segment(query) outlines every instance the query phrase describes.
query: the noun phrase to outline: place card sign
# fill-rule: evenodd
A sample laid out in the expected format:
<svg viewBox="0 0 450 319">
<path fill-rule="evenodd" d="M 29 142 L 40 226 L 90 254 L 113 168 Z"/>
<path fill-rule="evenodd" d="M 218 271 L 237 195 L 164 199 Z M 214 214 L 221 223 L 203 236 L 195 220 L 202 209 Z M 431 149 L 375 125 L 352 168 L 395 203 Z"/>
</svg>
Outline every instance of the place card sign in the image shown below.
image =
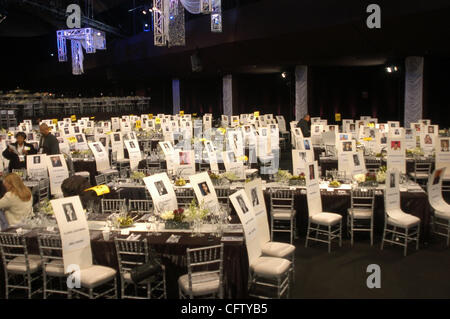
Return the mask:
<svg viewBox="0 0 450 319">
<path fill-rule="evenodd" d="M 387 169 L 395 169 L 402 173 L 406 173 L 406 168 L 405 147 L 405 140 L 400 138 L 399 139 L 393 138 L 387 138 Z"/>
<path fill-rule="evenodd" d="M 258 156 L 264 156 L 262 157 L 269 155 L 271 152 L 271 148 L 269 136 L 269 128 L 265 127 L 261 127 L 259 128 L 258 129 L 258 136 L 257 138 L 258 146 L 257 148 Z"/>
<path fill-rule="evenodd" d="M 365 161 L 364 157 L 363 152 L 359 151 L 352 153 L 352 168 L 353 166 L 352 172 L 352 176 L 360 174 L 365 174 L 366 172 Z"/>
<path fill-rule="evenodd" d="M 321 196 L 319 184 L 319 177 L 317 161 L 307 163 L 307 173 L 305 176 L 306 185 L 306 189 L 308 208 L 308 212 L 310 216 L 317 213 L 321 213 L 322 209 Z"/>
<path fill-rule="evenodd" d="M 423 150 L 426 156 L 427 155 L 431 155 L 431 154 L 434 149 L 435 142 L 436 136 L 427 132 L 423 132 L 423 130 L 420 135 L 420 146 Z"/>
<path fill-rule="evenodd" d="M 445 173 L 446 171 L 448 176 L 450 171 L 450 138 L 448 137 L 441 137 L 440 139 L 439 137 L 436 147 L 436 162 L 435 164 L 436 168 L 446 168 Z M 449 177 L 447 176 L 446 176 L 447 179 Z"/>
<path fill-rule="evenodd" d="M 74 137 L 76 140 L 75 144 L 75 148 L 79 150 L 88 150 L 89 148 L 88 144 L 87 144 L 85 136 L 83 133 L 78 133 L 80 134 L 75 134 Z"/>
<path fill-rule="evenodd" d="M 244 155 L 243 140 L 242 135 L 240 130 L 229 130 L 228 132 L 227 130 L 228 142 L 229 147 L 230 145 L 230 150 L 231 150 L 239 157 Z"/>
<path fill-rule="evenodd" d="M 138 168 L 139 163 L 142 159 L 142 155 L 140 150 L 139 145 L 136 140 L 125 140 L 125 145 L 128 151 L 130 162 L 130 167 L 132 171 Z"/>
<path fill-rule="evenodd" d="M 69 177 L 67 165 L 63 155 L 61 154 L 57 154 L 55 155 L 50 155 L 46 157 L 47 164 L 47 168 L 49 173 L 50 183 L 51 194 L 54 195 L 58 194 L 62 194 L 61 185 L 64 180 Z"/>
<path fill-rule="evenodd" d="M 442 193 L 442 182 L 445 177 L 446 167 L 440 167 L 435 170 L 429 177 L 427 186 L 427 190 L 429 201 L 431 205 L 434 210 L 440 212 L 447 212 L 450 206 L 444 199 Z"/>
<path fill-rule="evenodd" d="M 27 158 L 27 175 L 36 180 L 47 179 L 48 177 L 46 154 L 37 154 L 35 155 L 29 155 L 25 158 Z"/>
<path fill-rule="evenodd" d="M 109 157 L 102 143 L 98 142 L 93 142 L 95 143 L 88 143 L 89 147 L 93 153 L 96 163 L 97 171 L 101 171 L 110 169 L 111 167 L 110 166 Z"/>
<path fill-rule="evenodd" d="M 117 160 L 123 160 L 124 158 L 124 148 L 122 134 L 119 130 L 119 132 L 115 132 L 110 135 L 111 140 L 111 144 L 112 152 L 116 152 L 117 156 Z"/>
<path fill-rule="evenodd" d="M 187 178 L 191 175 L 195 174 L 195 154 L 193 150 L 189 150 L 191 151 L 175 151 L 175 155 L 177 158 L 177 166 L 176 168 L 178 172 L 177 176 L 178 175 L 179 175 L 185 178 Z"/>
<path fill-rule="evenodd" d="M 233 151 L 225 151 L 227 152 L 222 152 L 222 159 L 224 163 L 225 168 L 227 172 L 231 172 L 235 174 L 238 178 L 243 179 L 245 178 L 244 166 L 242 161 L 238 161 L 236 155 Z"/>
<path fill-rule="evenodd" d="M 219 212 L 220 206 L 214 186 L 207 172 L 203 172 L 198 174 L 189 176 L 189 180 L 194 190 L 198 203 L 202 205 L 212 213 L 217 215 Z"/>
<path fill-rule="evenodd" d="M 243 190 L 239 190 L 230 196 L 230 200 L 238 215 L 241 223 L 243 227 L 247 252 L 250 264 L 259 257 L 261 256 L 261 248 L 260 243 L 258 239 L 258 224 L 255 217 L 252 205 L 245 191 Z"/>
<path fill-rule="evenodd" d="M 385 190 L 385 208 L 389 216 L 392 217 L 392 212 L 394 215 L 396 210 L 401 212 L 400 205 L 400 201 L 399 178 L 399 171 L 396 169 L 388 169 L 386 173 Z"/>
<path fill-rule="evenodd" d="M 279 140 L 280 138 L 279 133 L 279 129 L 277 124 L 269 124 L 270 136 L 270 142 L 271 148 L 272 150 L 277 149 L 279 149 Z"/>
<path fill-rule="evenodd" d="M 152 198 L 154 204 L 154 208 L 160 213 L 167 211 L 172 210 L 172 211 L 178 208 L 178 206 L 175 192 L 171 183 L 166 173 L 161 173 L 146 177 L 143 179 L 146 186 Z"/>
<path fill-rule="evenodd" d="M 412 149 L 416 147 L 416 139 L 415 132 L 414 130 L 410 128 L 406 128 L 405 131 L 405 144 L 406 149 Z"/>
<path fill-rule="evenodd" d="M 254 213 L 257 225 L 258 237 L 260 244 L 264 244 L 270 241 L 270 233 L 266 206 L 262 189 L 262 182 L 260 178 L 259 178 L 247 183 L 246 183 L 244 188 L 248 199 L 249 199 Z"/>
<path fill-rule="evenodd" d="M 212 142 L 210 141 L 204 141 L 204 146 L 207 153 L 209 162 L 210 164 L 210 168 L 213 173 L 217 174 L 219 173 L 219 169 L 218 167 L 216 151 Z"/>
<path fill-rule="evenodd" d="M 64 268 L 66 273 L 70 271 L 70 265 L 76 265 L 81 269 L 86 268 L 92 265 L 92 253 L 90 243 L 90 235 L 87 220 L 79 196 L 74 196 L 51 200 L 54 214 L 57 221 L 62 243 L 62 249 Z"/>
<path fill-rule="evenodd" d="M 293 170 L 293 175 L 298 176 L 302 173 L 306 174 L 306 164 L 314 161 L 314 155 L 311 151 L 297 150 L 292 150 Z"/>
<path fill-rule="evenodd" d="M 70 147 L 66 139 L 62 137 L 57 137 L 57 139 L 59 144 L 59 148 L 61 153 L 69 154 L 70 152 Z"/>
</svg>

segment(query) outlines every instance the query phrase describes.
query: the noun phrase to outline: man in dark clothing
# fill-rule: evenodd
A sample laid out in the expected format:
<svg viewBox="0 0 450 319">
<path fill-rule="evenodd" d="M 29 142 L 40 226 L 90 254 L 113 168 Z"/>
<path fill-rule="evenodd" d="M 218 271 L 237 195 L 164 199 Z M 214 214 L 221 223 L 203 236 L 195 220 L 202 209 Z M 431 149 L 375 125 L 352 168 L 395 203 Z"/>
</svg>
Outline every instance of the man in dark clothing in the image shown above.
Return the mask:
<svg viewBox="0 0 450 319">
<path fill-rule="evenodd" d="M 60 154 L 59 145 L 59 143 L 56 137 L 50 133 L 50 130 L 47 124 L 41 124 L 39 127 L 41 135 L 41 137 L 39 145 L 39 151 L 42 151 L 43 154 L 52 155 L 56 154 Z"/>
<path fill-rule="evenodd" d="M 25 142 L 26 136 L 25 132 L 20 132 L 16 134 L 16 142 L 9 145 L 4 151 L 2 156 L 9 160 L 9 172 L 12 172 L 12 169 L 19 169 L 26 168 L 26 160 L 25 155 L 32 155 L 37 153 L 33 145 Z"/>
<path fill-rule="evenodd" d="M 310 127 L 310 117 L 307 113 L 297 124 L 297 128 L 298 126 L 301 130 L 304 138 L 305 137 L 309 137 L 311 136 Z"/>
</svg>

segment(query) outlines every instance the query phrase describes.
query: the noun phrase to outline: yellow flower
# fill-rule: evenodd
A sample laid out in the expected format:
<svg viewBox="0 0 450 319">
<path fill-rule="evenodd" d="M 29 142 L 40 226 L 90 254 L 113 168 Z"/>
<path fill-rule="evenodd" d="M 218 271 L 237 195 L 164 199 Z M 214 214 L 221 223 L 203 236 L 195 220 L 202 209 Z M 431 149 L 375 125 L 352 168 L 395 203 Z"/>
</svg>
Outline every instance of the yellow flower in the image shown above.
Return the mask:
<svg viewBox="0 0 450 319">
<path fill-rule="evenodd" d="M 362 139 L 365 141 L 372 141 L 372 138 L 371 137 L 367 137 Z"/>
</svg>

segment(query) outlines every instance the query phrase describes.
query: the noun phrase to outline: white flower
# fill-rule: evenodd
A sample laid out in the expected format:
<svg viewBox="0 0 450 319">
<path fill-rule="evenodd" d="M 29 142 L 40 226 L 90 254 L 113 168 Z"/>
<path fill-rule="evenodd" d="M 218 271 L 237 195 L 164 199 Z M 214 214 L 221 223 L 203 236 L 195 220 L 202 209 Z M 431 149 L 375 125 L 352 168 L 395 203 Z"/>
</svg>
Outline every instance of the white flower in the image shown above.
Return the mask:
<svg viewBox="0 0 450 319">
<path fill-rule="evenodd" d="M 161 218 L 164 220 L 172 220 L 174 219 L 174 215 L 173 211 L 167 211 L 161 214 Z"/>
<path fill-rule="evenodd" d="M 359 183 L 364 182 L 366 177 L 365 174 L 358 174 L 353 176 L 354 180 L 358 182 Z"/>
<path fill-rule="evenodd" d="M 382 171 L 378 171 L 376 177 L 377 182 L 381 183 L 385 182 L 386 177 L 386 173 Z"/>
</svg>

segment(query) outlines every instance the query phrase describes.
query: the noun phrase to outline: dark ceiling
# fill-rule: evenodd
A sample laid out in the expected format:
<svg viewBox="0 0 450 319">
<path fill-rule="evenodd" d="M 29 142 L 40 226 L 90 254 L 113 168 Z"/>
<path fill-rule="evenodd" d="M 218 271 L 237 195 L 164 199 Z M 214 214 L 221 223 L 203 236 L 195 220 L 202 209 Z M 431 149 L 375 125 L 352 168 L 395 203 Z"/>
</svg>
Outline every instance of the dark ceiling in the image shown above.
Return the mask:
<svg viewBox="0 0 450 319">
<path fill-rule="evenodd" d="M 84 13 L 86 1 L 14 1 L 0 0 L 0 7 L 7 10 L 8 18 L 0 24 L 0 40 L 2 44 L 0 64 L 0 84 L 24 83 L 30 85 L 38 81 L 50 86 L 65 80 L 70 85 L 77 85 L 81 81 L 142 81 L 164 77 L 206 77 L 229 73 L 270 73 L 293 69 L 296 64 L 357 66 L 380 65 L 392 61 L 398 61 L 409 55 L 450 57 L 450 25 L 447 20 L 450 15 L 450 0 L 375 1 L 381 6 L 382 28 L 378 30 L 367 29 L 365 22 L 367 17 L 366 6 L 374 1 L 350 0 L 223 0 L 223 34 L 214 34 L 209 31 L 209 16 L 186 14 L 186 47 L 162 48 L 153 46 L 153 32 L 142 32 L 142 23 L 149 17 L 142 14 L 141 6 L 151 7 L 151 1 L 94 0 L 94 18 L 119 30 L 122 37 L 107 34 L 107 51 L 85 56 L 85 74 L 81 76 L 72 76 L 70 62 L 58 63 L 56 53 L 56 30 L 64 27 L 64 19 L 35 6 L 31 2 L 50 5 L 54 8 L 63 8 L 69 3 L 79 3 Z M 203 66 L 203 73 L 192 74 L 190 57 L 196 50 Z"/>
</svg>

